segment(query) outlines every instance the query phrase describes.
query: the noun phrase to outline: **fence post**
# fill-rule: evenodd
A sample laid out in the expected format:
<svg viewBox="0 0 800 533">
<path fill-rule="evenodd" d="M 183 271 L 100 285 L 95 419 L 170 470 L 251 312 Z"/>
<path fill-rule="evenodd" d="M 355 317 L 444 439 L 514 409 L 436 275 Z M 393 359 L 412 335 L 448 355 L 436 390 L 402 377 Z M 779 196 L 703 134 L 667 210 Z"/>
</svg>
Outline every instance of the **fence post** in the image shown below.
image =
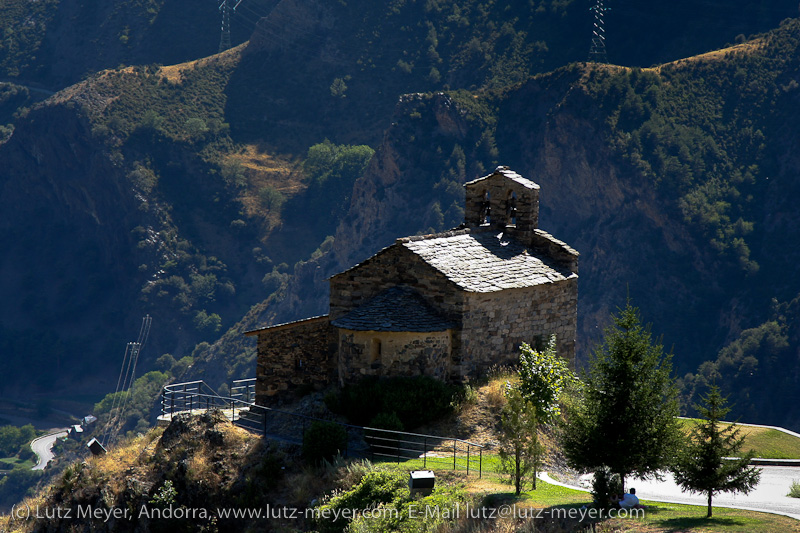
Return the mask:
<svg viewBox="0 0 800 533">
<path fill-rule="evenodd" d="M 480 448 L 479 451 L 480 455 L 479 456 L 479 478 L 483 477 L 482 476 L 482 448 Z"/>
<path fill-rule="evenodd" d="M 466 475 L 469 476 L 470 456 L 470 444 L 468 444 L 467 447 L 467 451 L 466 470 Z"/>
<path fill-rule="evenodd" d="M 396 435 L 396 461 L 399 465 L 400 460 L 399 451 L 399 444 L 400 444 L 398 435 Z"/>
<path fill-rule="evenodd" d="M 456 450 L 457 442 L 458 441 L 454 440 L 454 446 L 453 455 L 454 459 L 453 468 L 454 472 L 456 469 Z"/>
<path fill-rule="evenodd" d="M 423 468 L 426 469 L 427 451 L 427 437 L 424 437 L 423 456 Z"/>
</svg>

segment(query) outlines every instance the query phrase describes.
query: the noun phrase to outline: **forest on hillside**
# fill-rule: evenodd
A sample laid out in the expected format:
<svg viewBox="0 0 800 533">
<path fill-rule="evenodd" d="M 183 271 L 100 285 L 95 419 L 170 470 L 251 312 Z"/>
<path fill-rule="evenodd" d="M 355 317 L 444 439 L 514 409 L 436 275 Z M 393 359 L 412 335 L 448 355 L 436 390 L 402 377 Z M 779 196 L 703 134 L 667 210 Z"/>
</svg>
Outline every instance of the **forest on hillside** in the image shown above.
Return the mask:
<svg viewBox="0 0 800 533">
<path fill-rule="evenodd" d="M 741 415 L 755 422 L 799 424 L 797 412 L 772 410 L 763 386 L 783 368 L 776 390 L 790 395 L 798 380 L 798 275 L 788 246 L 800 226 L 793 208 L 798 196 L 794 154 L 798 82 L 796 2 L 677 2 L 661 6 L 639 0 L 616 1 L 606 17 L 608 66 L 586 65 L 593 16 L 586 3 L 573 0 L 339 2 L 246 0 L 232 17 L 232 49 L 219 55 L 219 11 L 176 0 L 118 0 L 100 5 L 85 0 L 7 1 L 0 8 L 0 245 L 5 252 L 0 260 L 0 349 L 11 378 L 0 381 L 0 394 L 13 396 L 32 383 L 44 398 L 65 399 L 85 389 L 84 409 L 111 392 L 125 345 L 146 312 L 156 318 L 141 372 L 158 369 L 164 353 L 180 362 L 184 377 L 203 377 L 216 385 L 254 373 L 254 347 L 240 336 L 248 328 L 325 312 L 325 277 L 352 265 L 400 236 L 446 229 L 461 223 L 462 184 L 503 163 L 543 186 L 542 226 L 581 251 L 579 347 L 584 356 L 628 293 L 674 353 L 687 407 L 709 381 L 725 381 Z"/>
</svg>

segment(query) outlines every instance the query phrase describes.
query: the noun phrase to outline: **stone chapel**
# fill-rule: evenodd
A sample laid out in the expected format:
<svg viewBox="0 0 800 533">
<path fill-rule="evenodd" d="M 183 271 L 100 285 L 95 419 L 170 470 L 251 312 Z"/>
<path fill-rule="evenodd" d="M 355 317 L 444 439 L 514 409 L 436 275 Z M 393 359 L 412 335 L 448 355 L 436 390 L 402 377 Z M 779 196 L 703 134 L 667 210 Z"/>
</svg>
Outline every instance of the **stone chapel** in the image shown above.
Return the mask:
<svg viewBox="0 0 800 533">
<path fill-rule="evenodd" d="M 247 332 L 258 339 L 256 402 L 269 405 L 285 391 L 323 387 L 332 383 L 349 384 L 365 376 L 398 376 L 427 375 L 451 382 L 464 382 L 484 374 L 491 366 L 517 363 L 520 344 L 543 345 L 552 333 L 556 335 L 558 354 L 574 364 L 577 311 L 578 251 L 538 228 L 539 185 L 505 167 L 498 167 L 493 173 L 465 184 L 466 196 L 464 224 L 445 233 L 401 238 L 361 263 L 331 277 L 329 314 Z"/>
</svg>

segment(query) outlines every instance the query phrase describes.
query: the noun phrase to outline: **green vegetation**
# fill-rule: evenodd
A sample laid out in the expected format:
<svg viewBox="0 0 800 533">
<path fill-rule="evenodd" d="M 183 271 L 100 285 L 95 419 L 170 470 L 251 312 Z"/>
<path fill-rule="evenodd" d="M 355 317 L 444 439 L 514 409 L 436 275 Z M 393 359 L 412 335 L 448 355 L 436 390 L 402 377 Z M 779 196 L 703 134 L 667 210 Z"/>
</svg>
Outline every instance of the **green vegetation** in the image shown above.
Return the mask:
<svg viewBox="0 0 800 533">
<path fill-rule="evenodd" d="M 29 424 L 19 427 L 11 425 L 7 425 L 0 427 L 0 457 L 8 457 L 19 456 L 24 459 L 32 455 L 29 445 L 32 440 L 38 436 L 38 433 L 32 425 Z"/>
<path fill-rule="evenodd" d="M 341 516 L 338 520 L 331 518 L 321 518 L 316 521 L 320 531 L 327 533 L 338 533 L 346 530 L 359 532 L 418 531 L 429 531 L 446 523 L 454 516 L 453 510 L 457 505 L 466 503 L 468 497 L 460 485 L 438 484 L 431 495 L 416 499 L 410 495 L 408 484 L 408 473 L 404 470 L 391 468 L 383 470 L 373 470 L 365 474 L 358 483 L 345 492 L 332 496 L 319 507 L 320 515 L 324 517 Z M 368 515 L 360 515 L 352 519 L 343 510 L 364 510 L 373 509 L 379 511 Z M 437 507 L 441 513 L 438 517 L 425 516 L 424 510 L 426 506 L 432 509 Z"/>
<path fill-rule="evenodd" d="M 31 424 L 19 427 L 10 425 L 0 426 L 0 470 L 3 474 L 0 478 L 0 508 L 7 507 L 16 502 L 24 495 L 31 494 L 34 486 L 41 477 L 42 472 L 30 470 L 35 464 L 35 455 L 30 446 L 31 441 L 40 434 Z"/>
<path fill-rule="evenodd" d="M 135 380 L 130 390 L 107 394 L 103 399 L 94 406 L 93 414 L 99 418 L 94 427 L 104 432 L 109 420 L 113 416 L 113 426 L 119 428 L 119 435 L 145 433 L 151 428 L 154 421 L 151 414 L 165 384 L 178 378 L 192 363 L 193 359 L 189 356 L 176 360 L 171 354 L 164 354 L 158 359 L 157 364 L 164 371 L 150 371 Z M 125 406 L 124 411 L 119 407 L 113 406 Z"/>
<path fill-rule="evenodd" d="M 705 517 L 705 508 L 701 506 L 674 504 L 642 500 L 646 510 L 646 516 L 643 522 L 643 526 L 652 528 L 656 531 L 672 532 L 677 531 L 702 531 L 712 533 L 750 533 L 755 531 L 766 533 L 778 533 L 794 531 L 798 530 L 797 521 L 787 517 L 766 513 L 725 508 L 718 508 L 714 517 L 710 518 Z M 620 525 L 626 521 L 619 521 Z"/>
<path fill-rule="evenodd" d="M 302 456 L 309 462 L 313 464 L 318 464 L 324 461 L 332 461 L 335 456 L 346 453 L 348 435 L 346 429 L 340 424 L 333 422 L 318 421 L 314 420 L 303 435 Z"/>
<path fill-rule="evenodd" d="M 519 389 L 523 396 L 534 405 L 536 417 L 540 424 L 545 424 L 551 422 L 561 415 L 560 403 L 562 395 L 569 385 L 575 382 L 576 378 L 565 359 L 556 353 L 556 335 L 551 335 L 544 350 L 534 350 L 526 343 L 522 343 L 519 368 Z"/>
<path fill-rule="evenodd" d="M 685 490 L 706 494 L 708 499 L 707 519 L 712 517 L 712 500 L 714 494 L 722 492 L 740 492 L 747 494 L 756 487 L 760 478 L 760 470 L 748 465 L 756 453 L 752 450 L 741 454 L 745 439 L 740 428 L 733 424 L 722 426 L 719 421 L 730 411 L 726 406 L 726 399 L 721 396 L 718 387 L 712 386 L 709 392 L 704 398 L 704 405 L 698 407 L 704 418 L 691 432 L 688 445 L 678 453 L 678 458 L 672 468 L 677 483 Z M 724 459 L 734 456 L 740 457 L 734 460 Z"/>
<path fill-rule="evenodd" d="M 788 494 L 787 495 L 787 496 L 795 498 L 800 498 L 800 482 L 796 481 L 793 481 Z"/>
<path fill-rule="evenodd" d="M 741 430 L 745 440 L 742 450 L 755 450 L 755 457 L 781 459 L 800 459 L 800 439 L 786 433 L 774 429 L 750 426 L 743 424 L 737 425 Z M 680 419 L 684 434 L 689 434 L 701 421 L 697 419 Z M 721 427 L 728 426 L 730 422 L 720 422 Z"/>
<path fill-rule="evenodd" d="M 361 380 L 357 383 L 344 386 L 340 393 L 334 393 L 326 397 L 326 403 L 331 410 L 345 416 L 354 424 L 367 425 L 380 414 L 396 415 L 406 431 L 440 418 L 452 412 L 454 405 L 458 404 L 462 389 L 428 376 L 378 379 L 369 377 Z"/>
<path fill-rule="evenodd" d="M 284 219 L 287 224 L 301 228 L 307 233 L 307 239 L 313 243 L 321 243 L 334 231 L 348 210 L 355 181 L 361 177 L 374 153 L 373 149 L 365 145 L 336 145 L 327 140 L 309 147 L 302 168 L 307 187 L 304 193 L 293 198 L 286 205 Z"/>
<path fill-rule="evenodd" d="M 538 438 L 539 421 L 534 404 L 524 396 L 521 390 L 517 387 L 509 386 L 506 391 L 507 402 L 501 413 L 498 454 L 501 460 L 502 471 L 510 476 L 515 489 L 515 493 L 519 495 L 523 486 L 530 481 L 535 490 L 537 483 L 536 476 L 541 467 L 545 450 Z"/>
<path fill-rule="evenodd" d="M 613 319 L 614 324 L 605 330 L 603 342 L 593 352 L 585 382 L 583 402 L 568 411 L 562 434 L 562 448 L 569 464 L 577 469 L 595 471 L 605 467 L 619 476 L 624 489 L 626 476 L 634 472 L 640 477 L 654 475 L 670 465 L 680 444 L 680 435 L 676 417 L 678 413 L 677 392 L 671 372 L 671 357 L 664 354 L 661 342 L 654 342 L 649 327 L 642 326 L 638 310 L 629 302 Z"/>
<path fill-rule="evenodd" d="M 763 424 L 783 426 L 794 423 L 798 416 L 784 403 L 773 399 L 791 397 L 800 386 L 800 378 L 795 373 L 785 371 L 796 364 L 795 347 L 800 341 L 800 294 L 787 302 L 773 302 L 769 319 L 755 327 L 745 329 L 728 345 L 719 352 L 716 358 L 702 363 L 695 373 L 686 374 L 681 381 L 684 405 L 690 406 L 698 401 L 699 393 L 715 383 L 720 384 L 721 392 L 730 399 L 732 418 L 758 422 Z M 800 458 L 800 450 L 793 447 L 786 450 L 774 449 L 767 441 L 770 437 L 756 433 L 766 441 L 748 444 L 758 450 L 764 445 L 767 449 L 762 453 L 785 454 Z M 770 394 L 761 394 L 768 390 Z M 780 455 L 768 455 L 776 458 Z"/>
</svg>

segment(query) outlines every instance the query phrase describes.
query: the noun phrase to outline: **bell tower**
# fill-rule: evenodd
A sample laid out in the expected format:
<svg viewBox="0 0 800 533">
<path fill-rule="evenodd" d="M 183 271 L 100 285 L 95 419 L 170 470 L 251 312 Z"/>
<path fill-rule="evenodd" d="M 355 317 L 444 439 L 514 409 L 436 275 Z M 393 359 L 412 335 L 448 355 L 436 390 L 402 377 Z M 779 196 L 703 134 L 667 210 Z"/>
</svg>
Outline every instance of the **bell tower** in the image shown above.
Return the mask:
<svg viewBox="0 0 800 533">
<path fill-rule="evenodd" d="M 528 242 L 533 233 L 538 227 L 539 195 L 539 185 L 521 176 L 505 166 L 499 166 L 491 174 L 466 183 L 465 226 L 476 227 L 486 226 L 512 233 L 523 242 Z"/>
</svg>

